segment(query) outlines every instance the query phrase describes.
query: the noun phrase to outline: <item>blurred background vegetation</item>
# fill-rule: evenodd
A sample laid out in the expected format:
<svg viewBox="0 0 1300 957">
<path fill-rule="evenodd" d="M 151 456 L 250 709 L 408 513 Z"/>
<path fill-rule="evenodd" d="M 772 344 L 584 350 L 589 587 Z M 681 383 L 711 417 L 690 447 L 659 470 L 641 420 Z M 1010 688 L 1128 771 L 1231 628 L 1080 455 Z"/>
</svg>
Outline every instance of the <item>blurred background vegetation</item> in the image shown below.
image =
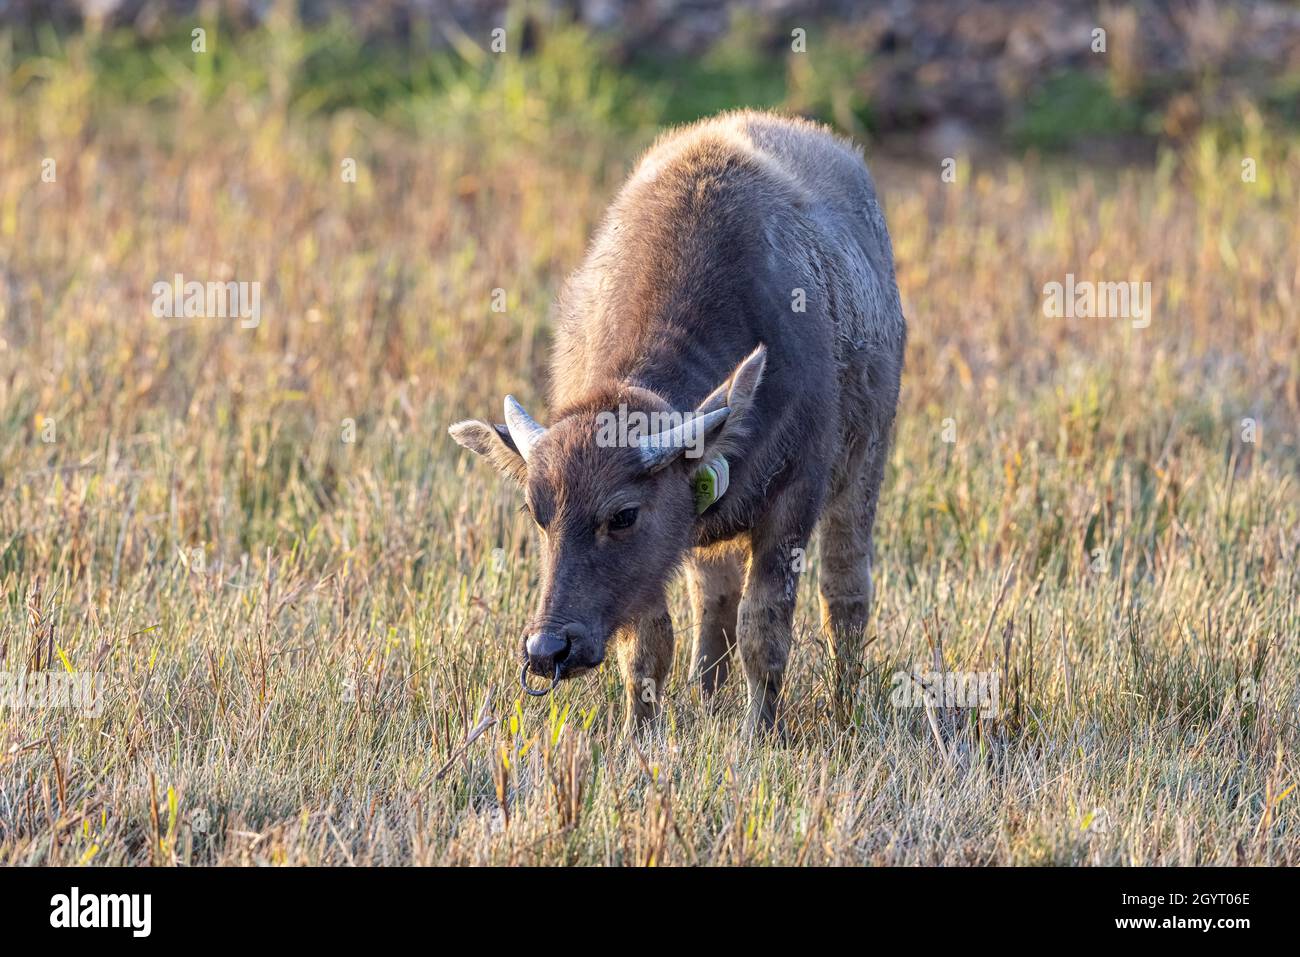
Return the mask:
<svg viewBox="0 0 1300 957">
<path fill-rule="evenodd" d="M 1286 3 L 1101 3 L 919 0 L 880 5 L 827 0 L 640 2 L 636 0 L 449 0 L 445 2 L 312 0 L 2 0 L 0 9 L 0 66 L 14 87 L 41 82 L 55 62 L 77 61 L 94 80 L 84 94 L 98 100 L 211 107 L 233 90 L 274 100 L 298 116 L 358 111 L 400 124 L 432 126 L 516 123 L 624 130 L 688 121 L 732 106 L 778 107 L 831 122 L 846 133 L 945 155 L 998 147 L 1148 155 L 1159 141 L 1184 141 L 1208 127 L 1235 137 L 1252 118 L 1293 128 L 1300 120 L 1300 8 Z M 190 56 L 193 30 L 202 29 L 207 56 Z M 505 57 L 489 49 L 495 29 L 504 29 Z"/>
</svg>

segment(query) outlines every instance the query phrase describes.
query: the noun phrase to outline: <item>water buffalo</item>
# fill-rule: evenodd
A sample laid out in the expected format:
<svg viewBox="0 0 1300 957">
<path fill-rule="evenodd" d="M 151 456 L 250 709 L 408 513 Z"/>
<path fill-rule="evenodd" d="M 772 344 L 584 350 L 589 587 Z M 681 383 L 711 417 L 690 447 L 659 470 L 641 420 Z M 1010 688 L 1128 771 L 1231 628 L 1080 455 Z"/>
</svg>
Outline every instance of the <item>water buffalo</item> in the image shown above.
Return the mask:
<svg viewBox="0 0 1300 957">
<path fill-rule="evenodd" d="M 686 566 L 696 622 L 691 673 L 710 697 L 738 658 L 748 686 L 748 726 L 768 729 L 779 723 L 782 683 L 792 639 L 797 580 L 814 527 L 819 525 L 822 620 L 840 695 L 852 692 L 872 597 L 873 524 L 897 403 L 906 332 L 895 279 L 892 248 L 878 197 L 858 148 L 816 124 L 765 112 L 731 112 L 667 133 L 648 151 L 620 191 L 556 307 L 549 427 L 541 425 L 508 396 L 503 424 L 458 421 L 450 435 L 519 482 L 541 536 L 543 567 L 538 603 L 520 645 L 525 670 L 558 682 L 600 665 L 612 640 L 619 654 L 632 725 L 650 721 L 659 711 L 675 644 L 664 592 L 676 569 Z"/>
</svg>

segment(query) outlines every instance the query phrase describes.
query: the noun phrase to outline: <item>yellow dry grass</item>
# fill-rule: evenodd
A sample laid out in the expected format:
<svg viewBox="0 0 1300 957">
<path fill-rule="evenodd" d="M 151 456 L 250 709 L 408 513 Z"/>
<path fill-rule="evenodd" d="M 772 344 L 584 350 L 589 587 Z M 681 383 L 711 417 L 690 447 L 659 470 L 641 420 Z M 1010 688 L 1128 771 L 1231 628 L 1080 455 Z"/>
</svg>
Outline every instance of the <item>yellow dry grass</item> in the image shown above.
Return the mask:
<svg viewBox="0 0 1300 957">
<path fill-rule="evenodd" d="M 635 744 L 620 737 L 621 690 L 611 668 L 540 702 L 519 700 L 514 652 L 536 570 L 533 542 L 513 490 L 446 437 L 449 421 L 494 414 L 507 390 L 542 409 L 548 306 L 649 129 L 635 140 L 557 121 L 525 88 L 490 88 L 474 106 L 500 121 L 457 122 L 455 110 L 403 126 L 348 113 L 304 119 L 271 96 L 182 97 L 168 110 L 99 106 L 93 72 L 73 58 L 24 90 L 11 76 L 0 97 L 0 671 L 63 669 L 104 675 L 103 711 L 0 710 L 0 860 L 9 863 L 701 863 L 1300 864 L 1297 424 L 1300 420 L 1300 143 L 1253 127 L 1235 146 L 1209 136 L 1149 167 L 1110 170 L 1009 159 L 941 181 L 937 164 L 879 163 L 910 332 L 899 429 L 878 522 L 878 608 L 852 730 L 839 730 L 826 712 L 826 655 L 813 627 L 817 559 L 802 580 L 787 745 L 744 739 L 735 684 L 712 716 L 686 682 L 680 653 L 660 734 Z M 893 707 L 893 674 L 939 656 L 947 669 L 998 673 L 1003 707 L 997 717 Z M 1151 280 L 1154 321 L 1045 319 L 1041 287 L 1070 273 L 1095 280 Z M 173 277 L 261 282 L 262 321 L 154 318 L 151 285 Z M 1241 181 L 1242 151 L 1258 160 L 1257 182 Z M 673 607 L 683 636 L 690 626 L 679 587 Z M 41 181 L 43 158 L 56 160 L 56 182 Z M 357 160 L 357 183 L 340 176 L 344 159 Z"/>
</svg>

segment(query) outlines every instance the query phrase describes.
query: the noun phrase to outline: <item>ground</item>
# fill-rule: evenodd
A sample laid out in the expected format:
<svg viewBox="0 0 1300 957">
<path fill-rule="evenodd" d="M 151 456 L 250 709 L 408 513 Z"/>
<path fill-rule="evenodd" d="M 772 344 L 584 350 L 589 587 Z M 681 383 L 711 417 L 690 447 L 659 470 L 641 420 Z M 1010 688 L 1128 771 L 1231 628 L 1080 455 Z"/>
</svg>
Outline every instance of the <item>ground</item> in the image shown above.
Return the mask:
<svg viewBox="0 0 1300 957">
<path fill-rule="evenodd" d="M 598 109 L 553 113 L 555 100 L 600 103 L 600 89 L 510 74 L 412 108 L 408 123 L 380 122 L 348 110 L 302 118 L 276 92 L 210 91 L 196 74 L 167 106 L 103 107 L 95 71 L 72 50 L 48 62 L 34 91 L 6 73 L 0 113 L 0 648 L 6 675 L 50 669 L 103 675 L 100 711 L 0 710 L 0 861 L 7 863 L 1300 864 L 1298 497 L 1300 382 L 1300 140 L 1247 123 L 1235 139 L 1209 132 L 1144 164 L 1116 167 L 1010 154 L 975 165 L 870 153 L 893 237 L 910 334 L 897 434 L 878 517 L 874 636 L 849 722 L 836 722 L 827 703 L 828 659 L 816 627 L 816 551 L 801 582 L 786 743 L 747 739 L 736 680 L 710 714 L 684 676 L 689 623 L 683 584 L 672 591 L 680 647 L 662 729 L 637 742 L 620 735 L 622 693 L 612 666 L 543 700 L 521 699 L 516 654 L 538 556 L 515 490 L 447 437 L 450 421 L 496 414 L 507 391 L 542 416 L 549 304 L 654 123 L 629 134 L 605 126 Z M 184 278 L 261 282 L 261 320 L 155 317 L 153 284 Z M 1043 287 L 1076 279 L 1152 282 L 1151 322 L 1045 316 Z M 909 668 L 997 675 L 998 708 L 969 711 L 897 706 L 895 675 Z"/>
</svg>

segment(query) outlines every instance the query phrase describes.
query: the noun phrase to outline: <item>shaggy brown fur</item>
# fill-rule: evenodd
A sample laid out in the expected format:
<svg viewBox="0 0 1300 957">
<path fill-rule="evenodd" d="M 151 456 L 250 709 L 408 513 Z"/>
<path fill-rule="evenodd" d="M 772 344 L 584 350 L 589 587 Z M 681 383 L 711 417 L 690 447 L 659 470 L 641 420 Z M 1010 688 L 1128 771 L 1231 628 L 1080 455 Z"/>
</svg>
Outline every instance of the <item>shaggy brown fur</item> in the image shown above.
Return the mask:
<svg viewBox="0 0 1300 957">
<path fill-rule="evenodd" d="M 651 719 L 659 710 L 674 646 L 663 591 L 678 566 L 687 566 L 697 626 L 693 670 L 707 693 L 724 681 L 736 653 L 746 677 L 751 726 L 771 727 L 779 721 L 782 682 L 791 641 L 797 579 L 813 529 L 821 519 L 823 619 L 843 698 L 853 692 L 872 595 L 872 528 L 899 387 L 906 330 L 894 278 L 892 250 L 872 181 L 857 150 L 813 123 L 742 111 L 671 132 L 649 151 L 625 185 L 559 302 L 552 379 L 552 423 L 523 460 L 508 428 L 472 421 L 451 427 L 456 439 L 520 480 L 543 539 L 544 569 L 540 599 L 529 634 L 565 634 L 560 676 L 571 677 L 600 663 L 615 636 L 627 686 L 630 718 Z M 703 516 L 695 515 L 690 479 L 699 462 L 681 455 L 647 470 L 636 447 L 602 447 L 595 440 L 597 415 L 620 407 L 641 411 L 730 409 L 707 437 L 705 456 L 727 455 L 732 486 Z M 634 524 L 617 528 L 634 507 Z"/>
</svg>

